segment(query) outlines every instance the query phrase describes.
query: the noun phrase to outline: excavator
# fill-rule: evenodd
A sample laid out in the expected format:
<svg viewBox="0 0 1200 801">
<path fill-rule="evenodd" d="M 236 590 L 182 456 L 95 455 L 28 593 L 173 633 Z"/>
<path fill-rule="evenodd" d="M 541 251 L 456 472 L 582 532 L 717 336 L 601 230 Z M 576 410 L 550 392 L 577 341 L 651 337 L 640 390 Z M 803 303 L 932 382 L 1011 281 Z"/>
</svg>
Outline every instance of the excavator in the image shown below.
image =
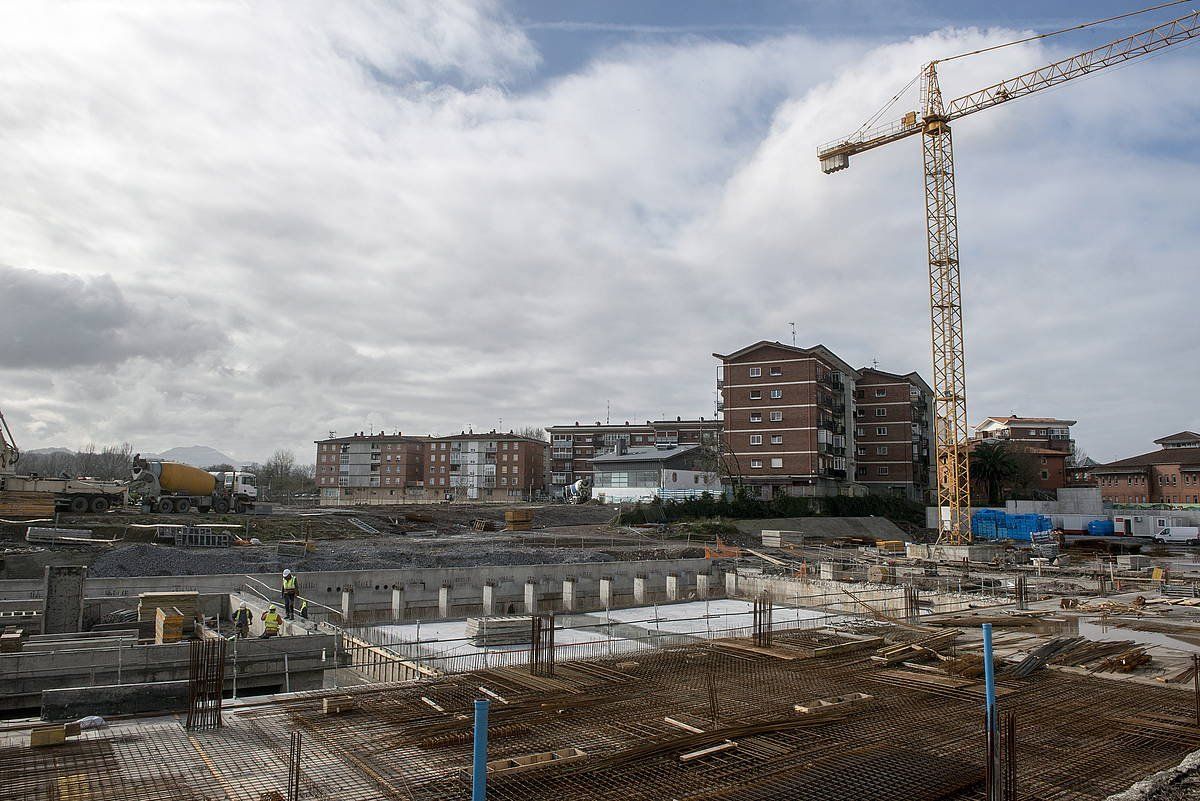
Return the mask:
<svg viewBox="0 0 1200 801">
<path fill-rule="evenodd" d="M 123 506 L 127 503 L 128 489 L 121 483 L 62 477 L 44 477 L 36 475 L 17 475 L 16 468 L 20 453 L 2 411 L 0 411 L 0 517 L 10 516 L 33 517 L 48 515 L 59 509 L 79 514 L 88 512 L 103 513 L 111 508 Z"/>
</svg>

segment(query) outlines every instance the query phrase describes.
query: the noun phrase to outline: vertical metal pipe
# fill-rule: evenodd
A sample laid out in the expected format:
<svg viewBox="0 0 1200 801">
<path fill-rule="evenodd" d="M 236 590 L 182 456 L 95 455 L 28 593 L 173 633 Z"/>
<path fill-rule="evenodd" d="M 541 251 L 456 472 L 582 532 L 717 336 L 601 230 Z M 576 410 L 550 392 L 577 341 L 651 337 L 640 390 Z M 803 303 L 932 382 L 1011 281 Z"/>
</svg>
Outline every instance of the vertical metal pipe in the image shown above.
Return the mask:
<svg viewBox="0 0 1200 801">
<path fill-rule="evenodd" d="M 982 624 L 984 654 L 983 655 L 985 679 L 986 701 L 986 711 L 989 730 L 994 726 L 996 718 L 995 713 L 996 702 L 992 636 L 992 626 L 989 622 Z"/>
<path fill-rule="evenodd" d="M 478 699 L 474 701 L 474 730 L 472 784 L 472 801 L 485 801 L 486 793 L 487 743 L 487 733 L 489 701 Z"/>
</svg>

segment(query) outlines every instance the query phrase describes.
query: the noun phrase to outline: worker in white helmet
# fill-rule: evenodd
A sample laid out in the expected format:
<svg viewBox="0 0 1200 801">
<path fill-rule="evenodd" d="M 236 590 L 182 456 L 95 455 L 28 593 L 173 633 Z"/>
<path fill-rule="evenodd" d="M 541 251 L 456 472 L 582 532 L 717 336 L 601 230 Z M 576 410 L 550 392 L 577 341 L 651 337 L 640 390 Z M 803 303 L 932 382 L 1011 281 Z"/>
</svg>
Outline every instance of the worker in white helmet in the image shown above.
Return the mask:
<svg viewBox="0 0 1200 801">
<path fill-rule="evenodd" d="M 249 632 L 252 619 L 252 614 L 244 600 L 233 613 L 232 618 L 235 627 L 237 638 L 245 638 L 249 636 Z"/>
<path fill-rule="evenodd" d="M 289 620 L 294 619 L 294 612 L 295 602 L 298 595 L 298 585 L 296 577 L 290 569 L 283 570 L 282 591 L 285 610 L 284 616 Z"/>
</svg>

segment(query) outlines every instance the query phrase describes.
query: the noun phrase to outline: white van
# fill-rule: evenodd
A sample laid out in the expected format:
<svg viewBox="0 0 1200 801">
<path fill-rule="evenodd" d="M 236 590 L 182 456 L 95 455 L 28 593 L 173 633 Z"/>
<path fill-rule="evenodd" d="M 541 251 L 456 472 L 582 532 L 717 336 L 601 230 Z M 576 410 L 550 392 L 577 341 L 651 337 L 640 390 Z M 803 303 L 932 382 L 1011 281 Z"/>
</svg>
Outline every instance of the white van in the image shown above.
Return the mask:
<svg viewBox="0 0 1200 801">
<path fill-rule="evenodd" d="M 1164 543 L 1194 545 L 1200 544 L 1200 527 L 1194 526 L 1169 526 L 1161 529 L 1154 537 L 1154 543 Z"/>
</svg>

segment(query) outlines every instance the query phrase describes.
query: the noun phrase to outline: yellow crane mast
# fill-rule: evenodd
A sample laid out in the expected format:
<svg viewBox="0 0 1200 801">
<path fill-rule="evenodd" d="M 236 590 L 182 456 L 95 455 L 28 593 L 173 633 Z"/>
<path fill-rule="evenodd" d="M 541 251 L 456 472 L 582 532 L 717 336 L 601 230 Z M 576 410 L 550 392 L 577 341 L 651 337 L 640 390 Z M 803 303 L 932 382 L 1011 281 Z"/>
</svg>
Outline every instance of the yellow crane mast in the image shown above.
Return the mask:
<svg viewBox="0 0 1200 801">
<path fill-rule="evenodd" d="M 848 168 L 849 157 L 920 133 L 923 147 L 932 340 L 933 376 L 936 412 L 934 424 L 938 503 L 941 513 L 938 541 L 962 545 L 972 542 L 969 516 L 970 500 L 965 365 L 951 121 L 1113 66 L 1143 57 L 1200 35 L 1200 15 L 1198 11 L 978 90 L 944 103 L 938 80 L 936 60 L 924 66 L 921 73 L 920 112 L 909 112 L 898 120 L 874 126 L 871 120 L 854 133 L 817 150 L 822 170 L 827 174 Z"/>
</svg>

